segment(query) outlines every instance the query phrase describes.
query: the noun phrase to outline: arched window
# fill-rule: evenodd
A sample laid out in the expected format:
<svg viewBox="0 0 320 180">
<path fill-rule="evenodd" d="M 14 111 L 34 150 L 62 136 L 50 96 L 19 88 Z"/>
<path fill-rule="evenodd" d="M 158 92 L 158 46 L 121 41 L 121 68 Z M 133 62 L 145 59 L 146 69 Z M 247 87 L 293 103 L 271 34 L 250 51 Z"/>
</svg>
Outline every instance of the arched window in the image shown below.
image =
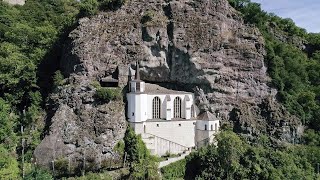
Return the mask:
<svg viewBox="0 0 320 180">
<path fill-rule="evenodd" d="M 218 125 L 219 124 L 215 123 L 215 130 L 217 133 L 218 129 Z"/>
<path fill-rule="evenodd" d="M 146 125 L 144 125 L 144 133 L 146 133 Z"/>
<path fill-rule="evenodd" d="M 191 118 L 195 118 L 195 112 L 194 105 L 192 105 L 191 108 Z"/>
<path fill-rule="evenodd" d="M 181 98 L 180 97 L 176 97 L 174 100 L 174 118 L 181 118 Z"/>
<path fill-rule="evenodd" d="M 152 118 L 155 119 L 160 119 L 161 105 L 161 101 L 159 97 L 155 97 L 153 100 L 152 105 Z"/>
<path fill-rule="evenodd" d="M 205 130 L 207 130 L 207 125 L 205 125 Z"/>
<path fill-rule="evenodd" d="M 211 131 L 213 131 L 213 125 L 211 125 Z"/>
</svg>

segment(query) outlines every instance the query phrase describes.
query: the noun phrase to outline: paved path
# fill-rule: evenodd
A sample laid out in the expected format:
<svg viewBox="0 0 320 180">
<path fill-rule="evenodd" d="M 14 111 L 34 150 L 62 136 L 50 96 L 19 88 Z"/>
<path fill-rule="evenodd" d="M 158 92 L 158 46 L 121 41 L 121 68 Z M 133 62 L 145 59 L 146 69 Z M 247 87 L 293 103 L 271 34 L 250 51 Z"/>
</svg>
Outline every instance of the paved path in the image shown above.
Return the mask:
<svg viewBox="0 0 320 180">
<path fill-rule="evenodd" d="M 159 169 L 170 164 L 183 159 L 192 152 L 190 151 L 188 151 L 186 152 L 180 156 L 179 157 L 169 158 L 168 160 L 160 162 L 159 165 Z"/>
</svg>

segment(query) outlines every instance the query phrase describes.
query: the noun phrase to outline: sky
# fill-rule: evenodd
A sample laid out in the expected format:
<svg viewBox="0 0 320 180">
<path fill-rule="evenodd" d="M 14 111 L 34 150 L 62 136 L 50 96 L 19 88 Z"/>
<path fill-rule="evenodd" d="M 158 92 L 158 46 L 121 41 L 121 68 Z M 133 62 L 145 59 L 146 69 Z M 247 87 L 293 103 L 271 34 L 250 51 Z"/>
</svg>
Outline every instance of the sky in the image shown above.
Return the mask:
<svg viewBox="0 0 320 180">
<path fill-rule="evenodd" d="M 250 1 L 260 3 L 263 10 L 274 13 L 279 16 L 285 18 L 291 18 L 296 24 L 296 25 L 305 29 L 309 32 L 320 32 L 320 0 L 252 0 Z"/>
</svg>

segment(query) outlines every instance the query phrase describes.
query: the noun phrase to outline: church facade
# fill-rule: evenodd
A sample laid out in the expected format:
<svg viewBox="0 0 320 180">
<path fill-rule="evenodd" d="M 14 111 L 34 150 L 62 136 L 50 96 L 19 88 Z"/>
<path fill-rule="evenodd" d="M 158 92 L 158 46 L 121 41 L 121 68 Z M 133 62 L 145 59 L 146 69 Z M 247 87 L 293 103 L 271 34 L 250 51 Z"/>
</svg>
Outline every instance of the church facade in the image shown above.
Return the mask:
<svg viewBox="0 0 320 180">
<path fill-rule="evenodd" d="M 130 125 L 134 130 L 136 134 L 141 134 L 143 140 L 150 151 L 153 154 L 161 156 L 167 154 L 175 154 L 182 153 L 196 147 L 202 146 L 213 141 L 214 136 L 219 130 L 219 120 L 211 113 L 207 111 L 199 115 L 199 111 L 194 102 L 194 94 L 189 92 L 171 90 L 155 84 L 146 83 L 140 79 L 139 72 L 139 65 L 137 64 L 136 76 L 129 81 L 129 91 L 127 94 L 127 105 L 128 103 L 127 114 L 128 120 Z"/>
</svg>

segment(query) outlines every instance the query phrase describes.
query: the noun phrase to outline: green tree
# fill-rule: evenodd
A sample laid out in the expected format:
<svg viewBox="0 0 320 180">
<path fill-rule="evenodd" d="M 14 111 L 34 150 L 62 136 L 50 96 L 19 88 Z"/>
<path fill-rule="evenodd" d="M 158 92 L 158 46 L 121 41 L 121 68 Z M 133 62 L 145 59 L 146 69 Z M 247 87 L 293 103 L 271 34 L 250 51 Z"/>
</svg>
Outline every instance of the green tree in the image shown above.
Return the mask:
<svg viewBox="0 0 320 180">
<path fill-rule="evenodd" d="M 115 10 L 121 7 L 126 1 L 127 0 L 99 0 L 100 4 L 100 8 L 103 10 Z"/>
<path fill-rule="evenodd" d="M 10 105 L 6 103 L 3 99 L 0 98 L 0 125 L 1 123 L 0 130 L 0 144 L 3 144 L 7 149 L 11 149 L 15 147 L 15 144 L 17 139 L 16 135 L 13 130 L 14 130 L 16 121 L 15 116 L 11 111 L 10 109 Z"/>
<path fill-rule="evenodd" d="M 240 9 L 246 6 L 250 1 L 251 0 L 229 0 L 230 5 L 236 9 Z"/>
<path fill-rule="evenodd" d="M 8 151 L 1 143 L 0 146 L 0 179 L 19 179 L 20 175 L 20 171 L 18 165 L 18 163 L 14 156 L 10 153 Z"/>
<path fill-rule="evenodd" d="M 60 86 L 64 84 L 64 77 L 60 70 L 59 70 L 55 72 L 53 79 L 54 83 L 53 81 L 54 87 L 56 87 Z"/>
<path fill-rule="evenodd" d="M 127 152 L 127 160 L 129 161 L 130 165 L 130 179 L 159 179 L 158 175 L 158 171 L 157 158 L 154 156 L 152 156 L 141 138 L 141 135 L 135 135 L 134 130 L 133 132 L 132 128 L 128 127 L 126 131 L 124 139 L 125 145 L 125 152 Z"/>
<path fill-rule="evenodd" d="M 25 179 L 26 180 L 52 180 L 54 179 L 52 175 L 47 171 L 39 167 L 34 168 L 31 172 L 30 172 L 26 174 Z"/>
<path fill-rule="evenodd" d="M 220 157 L 219 161 L 221 165 L 221 169 L 224 169 L 224 171 L 220 173 L 222 177 L 227 177 L 225 178 L 229 179 L 240 170 L 240 163 L 239 165 L 240 157 L 242 156 L 246 149 L 246 145 L 235 133 L 228 131 L 223 131 L 217 138 L 218 142 L 217 153 L 218 153 Z M 214 167 L 210 168 L 214 170 Z"/>
<path fill-rule="evenodd" d="M 86 16 L 90 16 L 94 15 L 98 13 L 99 4 L 97 0 L 83 0 L 82 2 L 81 0 L 80 9 L 80 16 L 82 17 Z"/>
</svg>

